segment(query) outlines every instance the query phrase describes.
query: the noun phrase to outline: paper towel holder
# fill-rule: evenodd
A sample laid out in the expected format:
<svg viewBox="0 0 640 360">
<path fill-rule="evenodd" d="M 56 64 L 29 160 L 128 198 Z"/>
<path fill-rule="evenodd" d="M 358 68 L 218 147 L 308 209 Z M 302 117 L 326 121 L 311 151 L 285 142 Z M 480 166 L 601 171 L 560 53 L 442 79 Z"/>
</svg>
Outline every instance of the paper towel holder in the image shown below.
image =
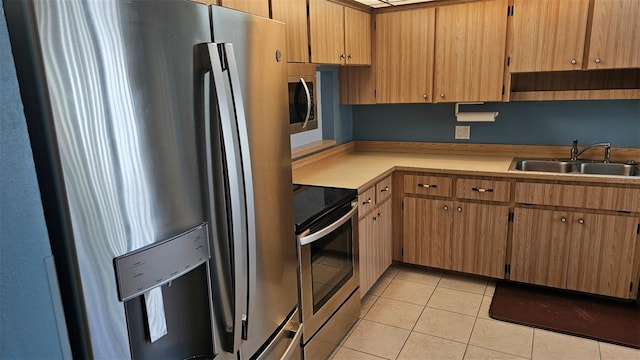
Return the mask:
<svg viewBox="0 0 640 360">
<path fill-rule="evenodd" d="M 499 115 L 499 112 L 459 112 L 459 105 L 483 105 L 485 102 L 466 102 L 464 103 L 455 103 L 455 112 L 456 118 L 458 122 L 494 122 L 496 117 Z"/>
</svg>

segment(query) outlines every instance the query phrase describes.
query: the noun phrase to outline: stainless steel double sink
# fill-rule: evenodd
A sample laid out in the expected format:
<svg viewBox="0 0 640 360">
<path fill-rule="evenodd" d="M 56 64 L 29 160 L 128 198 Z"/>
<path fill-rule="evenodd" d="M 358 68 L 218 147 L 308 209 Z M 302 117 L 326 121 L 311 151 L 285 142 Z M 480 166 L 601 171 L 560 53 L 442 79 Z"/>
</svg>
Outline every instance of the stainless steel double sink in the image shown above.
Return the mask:
<svg viewBox="0 0 640 360">
<path fill-rule="evenodd" d="M 587 160 L 581 160 L 573 161 L 558 159 L 515 159 L 512 163 L 509 170 L 534 171 L 539 172 L 560 173 L 583 174 L 609 175 L 618 176 L 640 176 L 640 167 L 636 162 L 620 163 L 610 163 L 598 162 Z"/>
</svg>

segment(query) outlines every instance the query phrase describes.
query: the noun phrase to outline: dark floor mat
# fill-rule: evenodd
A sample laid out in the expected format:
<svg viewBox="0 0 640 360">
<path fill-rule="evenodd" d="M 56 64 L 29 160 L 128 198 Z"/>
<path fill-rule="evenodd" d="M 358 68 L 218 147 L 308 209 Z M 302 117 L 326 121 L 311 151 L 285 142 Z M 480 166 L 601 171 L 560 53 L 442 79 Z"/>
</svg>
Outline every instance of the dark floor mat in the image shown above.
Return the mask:
<svg viewBox="0 0 640 360">
<path fill-rule="evenodd" d="M 490 316 L 495 319 L 549 330 L 640 349 L 640 306 L 632 302 L 626 302 L 557 290 L 509 282 L 501 281 L 496 286 L 489 312 Z"/>
</svg>

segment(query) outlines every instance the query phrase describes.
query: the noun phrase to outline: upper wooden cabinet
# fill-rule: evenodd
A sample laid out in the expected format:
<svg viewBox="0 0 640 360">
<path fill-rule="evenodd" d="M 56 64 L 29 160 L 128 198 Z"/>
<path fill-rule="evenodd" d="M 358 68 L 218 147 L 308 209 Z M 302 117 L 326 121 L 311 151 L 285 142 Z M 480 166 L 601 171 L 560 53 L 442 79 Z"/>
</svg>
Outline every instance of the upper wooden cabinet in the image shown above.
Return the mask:
<svg viewBox="0 0 640 360">
<path fill-rule="evenodd" d="M 594 4 L 587 69 L 634 68 L 640 67 L 640 0 L 596 0 Z"/>
<path fill-rule="evenodd" d="M 348 7 L 326 0 L 309 0 L 309 15 L 311 58 L 311 63 L 346 65 L 371 65 L 371 17 L 369 13 Z"/>
<path fill-rule="evenodd" d="M 434 72 L 435 76 L 434 95 L 434 102 L 501 101 L 502 96 L 507 18 L 507 0 L 473 2 L 437 8 L 435 63 Z"/>
<path fill-rule="evenodd" d="M 512 33 L 512 43 L 509 68 L 511 72 L 531 72 L 557 70 L 576 70 L 581 69 L 587 23 L 589 0 L 515 0 L 511 19 Z"/>
<path fill-rule="evenodd" d="M 377 14 L 375 19 L 376 25 L 375 33 L 376 65 L 375 69 L 376 79 L 376 103 L 408 103 L 431 102 L 433 97 L 432 91 L 433 77 L 435 29 L 435 8 L 424 8 L 412 10 L 392 12 Z"/>
<path fill-rule="evenodd" d="M 220 0 L 220 5 L 224 7 L 230 8 L 246 12 L 264 17 L 269 17 L 269 0 Z"/>
<path fill-rule="evenodd" d="M 287 61 L 290 62 L 304 63 L 309 62 L 308 43 L 307 7 L 305 1 L 279 0 L 271 0 L 271 11 L 273 19 L 284 22 L 286 27 Z"/>
<path fill-rule="evenodd" d="M 511 19 L 512 35 L 509 72 L 531 72 L 594 69 L 604 69 L 640 67 L 640 7 L 640 0 L 593 0 L 592 18 L 589 20 L 589 0 L 514 0 L 513 13 Z"/>
</svg>

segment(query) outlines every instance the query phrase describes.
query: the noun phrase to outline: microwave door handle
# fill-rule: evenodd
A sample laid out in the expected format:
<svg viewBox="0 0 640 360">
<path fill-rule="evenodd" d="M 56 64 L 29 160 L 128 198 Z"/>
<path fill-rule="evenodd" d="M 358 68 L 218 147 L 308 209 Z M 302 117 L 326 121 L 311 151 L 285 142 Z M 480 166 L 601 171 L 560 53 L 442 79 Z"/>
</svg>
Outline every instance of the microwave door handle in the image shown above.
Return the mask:
<svg viewBox="0 0 640 360">
<path fill-rule="evenodd" d="M 245 209 L 247 236 L 248 256 L 247 263 L 248 281 L 247 292 L 245 293 L 247 310 L 244 314 L 243 325 L 243 339 L 246 340 L 248 336 L 250 317 L 255 308 L 257 275 L 256 270 L 257 256 L 255 204 L 251 157 L 248 130 L 248 120 L 246 117 L 242 94 L 238 68 L 232 44 L 229 43 L 224 45 L 227 59 L 236 116 L 237 131 L 239 139 L 240 150 L 243 179 L 245 199 Z"/>
<path fill-rule="evenodd" d="M 240 146 L 237 136 L 238 132 L 235 128 L 230 111 L 224 78 L 222 62 L 220 56 L 227 55 L 227 62 L 229 54 L 221 54 L 229 49 L 220 44 L 208 43 L 208 50 L 219 111 L 227 170 L 229 188 L 228 188 L 231 205 L 231 220 L 233 243 L 233 279 L 234 283 L 233 306 L 233 349 L 226 350 L 235 354 L 239 349 L 242 341 L 243 321 L 246 317 L 247 309 L 246 310 L 247 279 L 246 275 L 247 261 L 241 249 L 245 249 L 247 234 L 247 222 L 245 208 L 244 190 L 241 183 L 243 179 L 242 170 L 242 161 L 240 153 Z"/>
<path fill-rule="evenodd" d="M 354 214 L 357 210 L 357 204 L 353 203 L 350 211 L 339 219 L 333 223 L 326 227 L 312 234 L 301 237 L 299 237 L 299 242 L 301 246 L 310 244 L 311 243 L 322 238 L 336 229 L 348 221 Z"/>
<path fill-rule="evenodd" d="M 300 82 L 303 87 L 305 91 L 307 108 L 304 122 L 302 126 L 303 129 L 305 129 L 310 118 L 311 110 L 312 106 L 311 101 L 311 97 L 309 89 L 304 79 L 305 78 L 300 77 Z"/>
</svg>

